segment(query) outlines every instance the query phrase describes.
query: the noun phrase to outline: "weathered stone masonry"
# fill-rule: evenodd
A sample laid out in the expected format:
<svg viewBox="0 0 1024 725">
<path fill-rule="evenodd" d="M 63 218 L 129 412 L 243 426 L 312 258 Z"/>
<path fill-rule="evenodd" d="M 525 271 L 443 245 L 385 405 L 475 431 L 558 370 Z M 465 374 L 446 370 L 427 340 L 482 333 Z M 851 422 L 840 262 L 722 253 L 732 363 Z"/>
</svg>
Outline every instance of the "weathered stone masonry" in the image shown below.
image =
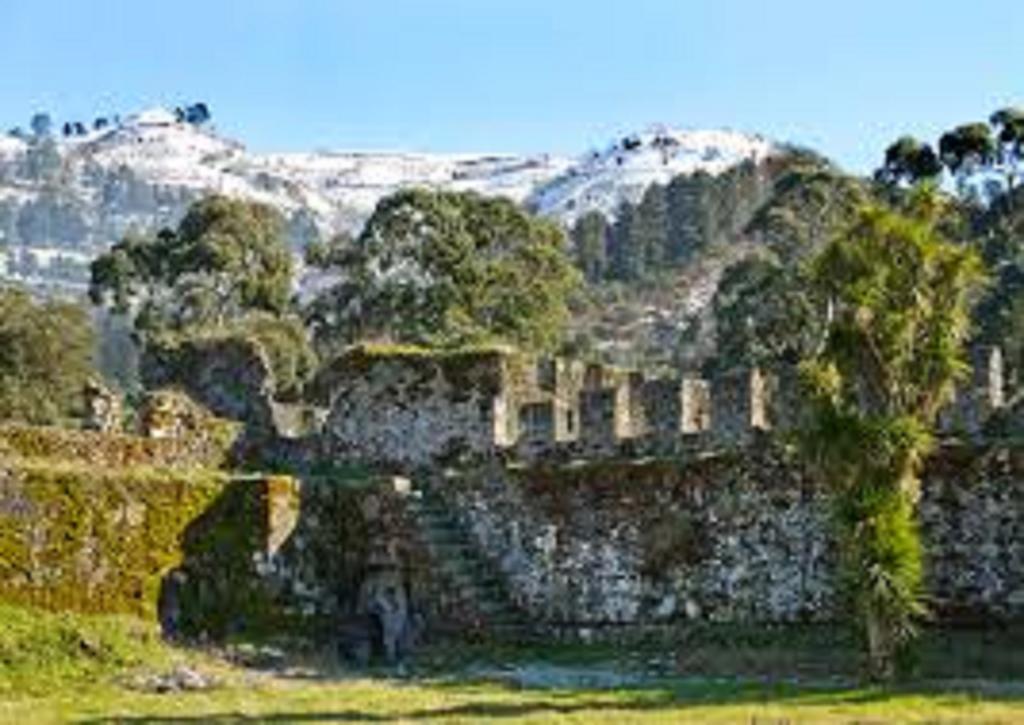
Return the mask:
<svg viewBox="0 0 1024 725">
<path fill-rule="evenodd" d="M 798 465 L 765 448 L 687 461 L 613 462 L 576 467 L 507 469 L 488 466 L 434 482 L 508 579 L 514 597 L 540 622 L 596 626 L 689 620 L 782 622 L 833 618 L 833 553 L 829 545 L 828 500 L 821 488 L 802 475 Z M 928 563 L 928 587 L 934 609 L 942 616 L 979 621 L 1024 616 L 1024 455 L 1018 450 L 982 451 L 955 449 L 939 452 L 926 473 L 920 510 Z"/>
<path fill-rule="evenodd" d="M 403 467 L 419 467 L 498 456 L 526 461 L 585 460 L 675 455 L 694 450 L 744 446 L 765 432 L 790 430 L 798 424 L 799 394 L 796 371 L 740 368 L 720 373 L 709 380 L 691 376 L 648 378 L 641 373 L 562 359 L 533 359 L 499 349 L 476 352 L 440 353 L 357 348 L 340 357 L 319 381 L 320 403 L 329 410 L 322 436 L 327 449 L 335 457 Z M 943 433 L 979 438 L 989 417 L 1005 404 L 999 351 L 988 348 L 973 351 L 974 373 L 942 416 Z"/>
<path fill-rule="evenodd" d="M 338 631 L 339 622 L 364 622 L 376 599 L 397 591 L 406 633 L 449 625 L 460 631 L 516 620 L 565 629 L 691 621 L 821 621 L 834 617 L 828 499 L 772 434 L 795 423 L 792 376 L 743 369 L 707 381 L 694 377 L 648 379 L 637 373 L 561 360 L 535 361 L 501 350 L 444 354 L 358 349 L 339 359 L 317 382 L 327 422 L 303 459 L 329 465 L 364 461 L 386 474 L 353 479 L 331 474 L 236 479 L 211 472 L 177 472 L 198 460 L 178 441 L 0 428 L 0 594 L 21 602 L 95 610 L 150 612 L 157 606 L 172 626 L 220 634 L 263 626 Z M 1024 617 L 1024 450 L 1011 442 L 984 443 L 985 424 L 1003 402 L 997 360 L 979 352 L 975 375 L 947 416 L 946 429 L 968 434 L 963 442 L 944 445 L 926 470 L 920 510 L 926 544 L 929 592 L 940 616 L 986 620 Z M 158 556 L 147 555 L 143 542 L 153 521 L 160 524 Z M 197 376 L 218 391 L 228 377 Z M 171 511 L 168 506 L 187 497 L 191 509 Z M 118 470 L 141 462 L 158 468 Z M 51 511 L 38 520 L 25 512 Z"/>
<path fill-rule="evenodd" d="M 608 624 L 671 621 L 681 618 L 775 621 L 830 618 L 833 592 L 827 497 L 782 450 L 772 432 L 794 427 L 799 414 L 794 371 L 735 370 L 708 380 L 689 377 L 647 379 L 636 373 L 560 360 L 532 361 L 497 351 L 438 359 L 426 353 L 379 359 L 358 350 L 333 382 L 325 441 L 338 455 L 416 469 L 445 500 L 509 584 L 511 594 L 533 619 L 558 623 Z M 1017 449 L 956 448 L 947 446 L 928 471 L 920 512 L 929 554 L 929 581 L 936 611 L 953 616 L 1020 617 L 1024 603 L 1024 567 L 1020 545 L 1024 514 Z M 998 353 L 975 350 L 976 372 L 943 419 L 943 431 L 978 440 L 988 419 L 1003 403 Z M 458 399 L 449 401 L 455 375 L 465 382 Z"/>
</svg>

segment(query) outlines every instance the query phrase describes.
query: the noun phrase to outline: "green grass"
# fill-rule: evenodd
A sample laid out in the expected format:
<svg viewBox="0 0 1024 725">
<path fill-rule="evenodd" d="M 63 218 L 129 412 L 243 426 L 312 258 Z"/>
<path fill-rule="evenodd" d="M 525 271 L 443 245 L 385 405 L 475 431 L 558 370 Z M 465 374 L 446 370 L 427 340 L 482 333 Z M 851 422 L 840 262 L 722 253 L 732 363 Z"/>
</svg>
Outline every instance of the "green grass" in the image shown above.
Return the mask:
<svg viewBox="0 0 1024 725">
<path fill-rule="evenodd" d="M 206 692 L 169 694 L 144 694 L 103 686 L 79 693 L 63 693 L 43 699 L 22 699 L 0 704 L 0 722 L 212 722 L 216 723 L 259 722 L 573 722 L 577 723 L 626 722 L 816 723 L 893 722 L 1020 723 L 1024 717 L 1024 694 L 982 694 L 968 690 L 950 691 L 822 688 L 703 682 L 688 682 L 609 690 L 585 689 L 530 689 L 489 682 L 401 681 L 358 679 L 319 681 L 265 677 Z"/>
<path fill-rule="evenodd" d="M 91 616 L 16 607 L 0 604 L 0 698 L 46 695 L 64 689 L 110 682 L 136 669 L 164 669 L 194 657 L 189 653 L 168 647 L 162 640 L 157 626 L 132 617 L 122 616 Z"/>
<path fill-rule="evenodd" d="M 537 647 L 435 646 L 420 655 L 401 679 L 386 670 L 356 674 L 325 657 L 295 656 L 286 670 L 256 671 L 232 665 L 207 653 L 170 647 L 160 640 L 153 626 L 130 618 L 55 614 L 0 605 L 0 723 L 97 722 L 553 722 L 588 723 L 673 722 L 808 723 L 887 722 L 1024 723 L 1024 671 L 1017 669 L 1019 644 L 1011 635 L 978 640 L 971 648 L 965 638 L 933 639 L 929 656 L 941 659 L 953 680 L 929 679 L 890 688 L 860 686 L 845 678 L 810 670 L 800 682 L 782 680 L 801 671 L 786 664 L 779 635 L 757 630 L 705 633 L 679 641 L 651 641 L 626 647 L 569 645 Z M 208 691 L 158 694 L 131 689 L 139 673 L 164 672 L 182 662 L 215 675 L 221 684 Z M 790 633 L 781 638 L 792 643 L 788 657 L 799 651 L 808 662 L 822 658 L 832 642 L 824 630 L 810 630 L 797 637 Z M 520 675 L 528 669 L 572 675 L 571 683 L 553 678 L 554 687 L 538 686 Z M 682 667 L 631 679 L 641 663 L 657 658 Z M 971 671 L 987 653 L 999 663 L 995 669 Z M 606 688 L 594 684 L 597 674 L 625 675 L 626 679 L 606 681 Z M 968 675 L 995 676 L 1008 666 L 1005 679 L 964 679 Z M 719 670 L 745 671 L 744 678 L 724 677 Z M 703 673 L 690 669 L 699 655 Z"/>
</svg>

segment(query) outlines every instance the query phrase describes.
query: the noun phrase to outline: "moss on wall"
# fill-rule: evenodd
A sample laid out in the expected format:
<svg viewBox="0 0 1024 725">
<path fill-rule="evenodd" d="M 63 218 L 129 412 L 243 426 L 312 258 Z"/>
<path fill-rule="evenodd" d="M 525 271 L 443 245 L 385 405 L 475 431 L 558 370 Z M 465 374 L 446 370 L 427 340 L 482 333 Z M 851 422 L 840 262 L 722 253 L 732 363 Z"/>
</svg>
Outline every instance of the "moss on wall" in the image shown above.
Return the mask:
<svg viewBox="0 0 1024 725">
<path fill-rule="evenodd" d="M 300 617 L 289 611 L 277 580 L 267 570 L 276 552 L 288 542 L 298 519 L 298 486 L 292 478 L 280 476 L 240 478 L 209 469 L 99 468 L 81 463 L 0 458 L 0 602 L 91 613 L 128 613 L 168 621 L 167 606 L 173 607 L 173 630 L 181 634 L 220 637 L 240 632 L 259 634 L 300 626 Z"/>
<path fill-rule="evenodd" d="M 293 479 L 286 477 L 256 478 L 229 481 L 202 513 L 189 523 L 181 537 L 182 562 L 177 571 L 181 578 L 176 595 L 179 599 L 180 617 L 177 626 L 183 634 L 192 636 L 203 635 L 219 638 L 243 632 L 250 635 L 261 635 L 302 628 L 301 618 L 289 613 L 283 594 L 268 570 L 276 549 L 288 540 L 297 521 L 298 489 Z"/>
<path fill-rule="evenodd" d="M 50 459 L 102 467 L 128 467 L 144 465 L 163 467 L 199 467 L 216 468 L 225 464 L 238 433 L 238 426 L 227 421 L 211 418 L 211 429 L 203 436 L 169 439 L 158 439 L 63 428 L 7 424 L 0 424 L 0 456 L 28 459 Z"/>
<path fill-rule="evenodd" d="M 108 469 L 82 462 L 0 459 L 0 599 L 6 602 L 39 606 L 51 609 L 90 612 L 120 612 L 154 616 L 163 577 L 183 560 L 182 535 L 192 522 L 206 510 L 229 483 L 224 473 L 197 469 L 189 471 L 143 467 Z"/>
</svg>

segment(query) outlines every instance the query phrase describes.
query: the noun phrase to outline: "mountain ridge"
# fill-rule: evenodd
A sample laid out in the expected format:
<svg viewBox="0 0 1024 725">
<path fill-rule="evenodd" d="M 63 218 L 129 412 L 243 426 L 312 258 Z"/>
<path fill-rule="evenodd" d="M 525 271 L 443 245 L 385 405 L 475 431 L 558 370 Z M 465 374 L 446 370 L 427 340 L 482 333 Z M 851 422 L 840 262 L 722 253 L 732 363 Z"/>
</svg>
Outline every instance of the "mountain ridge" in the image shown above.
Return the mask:
<svg viewBox="0 0 1024 725">
<path fill-rule="evenodd" d="M 725 130 L 679 130 L 657 125 L 611 142 L 605 149 L 576 157 L 549 154 L 439 153 L 403 150 L 380 151 L 335 149 L 305 152 L 252 153 L 241 142 L 218 134 L 212 126 L 192 124 L 156 107 L 99 128 L 64 136 L 0 136 L 0 275 L 33 281 L 38 276 L 81 286 L 86 262 L 132 229 L 144 231 L 175 224 L 190 204 L 208 193 L 220 193 L 261 201 L 279 208 L 288 220 L 289 238 L 295 246 L 340 232 L 356 233 L 379 199 L 402 188 L 418 186 L 505 196 L 568 226 L 584 212 L 596 209 L 612 217 L 622 201 L 636 202 L 651 183 L 666 183 L 674 176 L 702 171 L 715 175 L 746 160 L 759 161 L 781 148 L 761 136 Z M 63 260 L 65 275 L 51 273 L 54 258 Z"/>
</svg>

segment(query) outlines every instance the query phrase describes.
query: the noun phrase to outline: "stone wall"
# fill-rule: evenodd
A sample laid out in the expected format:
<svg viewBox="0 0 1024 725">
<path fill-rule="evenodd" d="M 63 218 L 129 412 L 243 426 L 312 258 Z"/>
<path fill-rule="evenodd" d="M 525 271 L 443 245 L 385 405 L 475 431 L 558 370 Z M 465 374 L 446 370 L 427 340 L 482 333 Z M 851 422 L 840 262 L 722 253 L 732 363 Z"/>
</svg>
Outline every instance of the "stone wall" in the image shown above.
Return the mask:
<svg viewBox="0 0 1024 725">
<path fill-rule="evenodd" d="M 508 406 L 506 390 L 512 386 L 514 357 L 497 351 L 434 353 L 411 350 L 379 350 L 363 346 L 336 359 L 315 383 L 321 404 L 331 409 L 324 426 L 325 447 L 337 457 L 403 466 L 423 465 L 439 459 L 489 455 L 498 443 L 508 440 L 514 417 Z"/>
<path fill-rule="evenodd" d="M 334 637 L 345 622 L 366 622 L 368 585 L 386 581 L 402 590 L 410 621 L 465 630 L 483 615 L 444 582 L 442 550 L 432 550 L 411 502 L 418 498 L 409 488 L 423 486 L 442 499 L 504 580 L 516 604 L 540 625 L 579 628 L 688 621 L 745 622 L 821 621 L 833 618 L 833 554 L 829 544 L 827 496 L 779 448 L 757 447 L 667 460 L 593 462 L 585 465 L 506 466 L 496 459 L 479 466 L 418 474 L 416 482 L 352 470 L 302 479 L 270 476 L 238 477 L 201 469 L 105 467 L 82 461 L 27 460 L 0 456 L 0 599 L 49 607 L 159 614 L 171 631 L 218 637 L 240 632 L 299 633 Z M 934 609 L 941 617 L 988 621 L 1024 615 L 1024 449 L 947 448 L 939 451 L 926 472 L 920 509 L 928 559 L 928 583 Z"/>
<path fill-rule="evenodd" d="M 504 469 L 488 466 L 436 484 L 506 576 L 516 599 L 538 620 L 563 625 L 593 626 L 686 620 L 784 622 L 833 618 L 833 554 L 829 545 L 828 500 L 823 491 L 800 474 L 798 466 L 766 448 L 739 455 L 727 454 L 678 462 L 598 463 L 582 467 Z M 1024 616 L 1024 456 L 1020 451 L 980 452 L 942 451 L 927 472 L 920 508 L 929 566 L 929 589 L 935 610 L 944 617 L 986 619 Z"/>
<path fill-rule="evenodd" d="M 638 372 L 559 359 L 533 359 L 500 350 L 445 353 L 358 347 L 337 359 L 320 382 L 322 406 L 330 409 L 325 438 L 337 455 L 373 462 L 417 466 L 494 458 L 539 462 L 679 455 L 694 449 L 741 448 L 771 432 L 796 428 L 801 414 L 799 383 L 795 368 L 766 371 L 748 367 L 718 372 L 709 380 L 686 376 L 648 377 Z M 979 439 L 989 420 L 1004 406 L 999 353 L 981 349 L 973 351 L 974 371 L 942 418 L 941 433 Z"/>
<path fill-rule="evenodd" d="M 171 387 L 181 389 L 218 416 L 243 423 L 248 437 L 265 438 L 276 431 L 273 405 L 274 383 L 270 364 L 262 347 L 255 341 L 240 337 L 210 338 L 147 344 L 140 367 L 144 385 L 149 389 Z"/>
<path fill-rule="evenodd" d="M 363 638 L 373 637 L 366 623 L 374 586 L 384 582 L 400 591 L 407 604 L 403 625 L 409 637 L 423 634 L 423 624 L 477 623 L 479 615 L 466 600 L 445 586 L 409 509 L 409 480 L 352 472 L 302 480 L 286 476 L 238 476 L 207 469 L 178 469 L 143 466 L 106 467 L 75 460 L 0 458 L 0 601 L 53 609 L 105 613 L 128 613 L 159 620 L 169 635 L 218 639 L 238 634 L 311 637 L 321 641 L 335 641 L 348 622 L 360 624 Z"/>
<path fill-rule="evenodd" d="M 224 474 L 203 470 L 156 469 L 148 467 L 100 468 L 92 464 L 38 460 L 27 461 L 0 457 L 0 600 L 55 609 L 154 615 L 164 575 L 184 558 L 180 540 L 189 526 L 217 497 L 228 481 Z"/>
<path fill-rule="evenodd" d="M 117 467 L 149 466 L 173 468 L 218 468 L 227 461 L 238 432 L 237 427 L 225 421 L 210 417 L 205 421 L 205 429 L 184 435 L 161 438 L 52 427 L 32 426 L 12 423 L 0 424 L 0 458 L 48 459 L 81 464 L 100 468 Z"/>
<path fill-rule="evenodd" d="M 511 471 L 489 466 L 437 485 L 506 575 L 516 599 L 536 620 L 585 626 L 646 623 L 691 618 L 719 621 L 780 621 L 827 618 L 831 568 L 824 527 L 828 506 L 820 492 L 771 455 L 754 455 L 742 458 L 726 455 L 683 462 L 605 462 L 581 467 L 533 468 Z"/>
</svg>

